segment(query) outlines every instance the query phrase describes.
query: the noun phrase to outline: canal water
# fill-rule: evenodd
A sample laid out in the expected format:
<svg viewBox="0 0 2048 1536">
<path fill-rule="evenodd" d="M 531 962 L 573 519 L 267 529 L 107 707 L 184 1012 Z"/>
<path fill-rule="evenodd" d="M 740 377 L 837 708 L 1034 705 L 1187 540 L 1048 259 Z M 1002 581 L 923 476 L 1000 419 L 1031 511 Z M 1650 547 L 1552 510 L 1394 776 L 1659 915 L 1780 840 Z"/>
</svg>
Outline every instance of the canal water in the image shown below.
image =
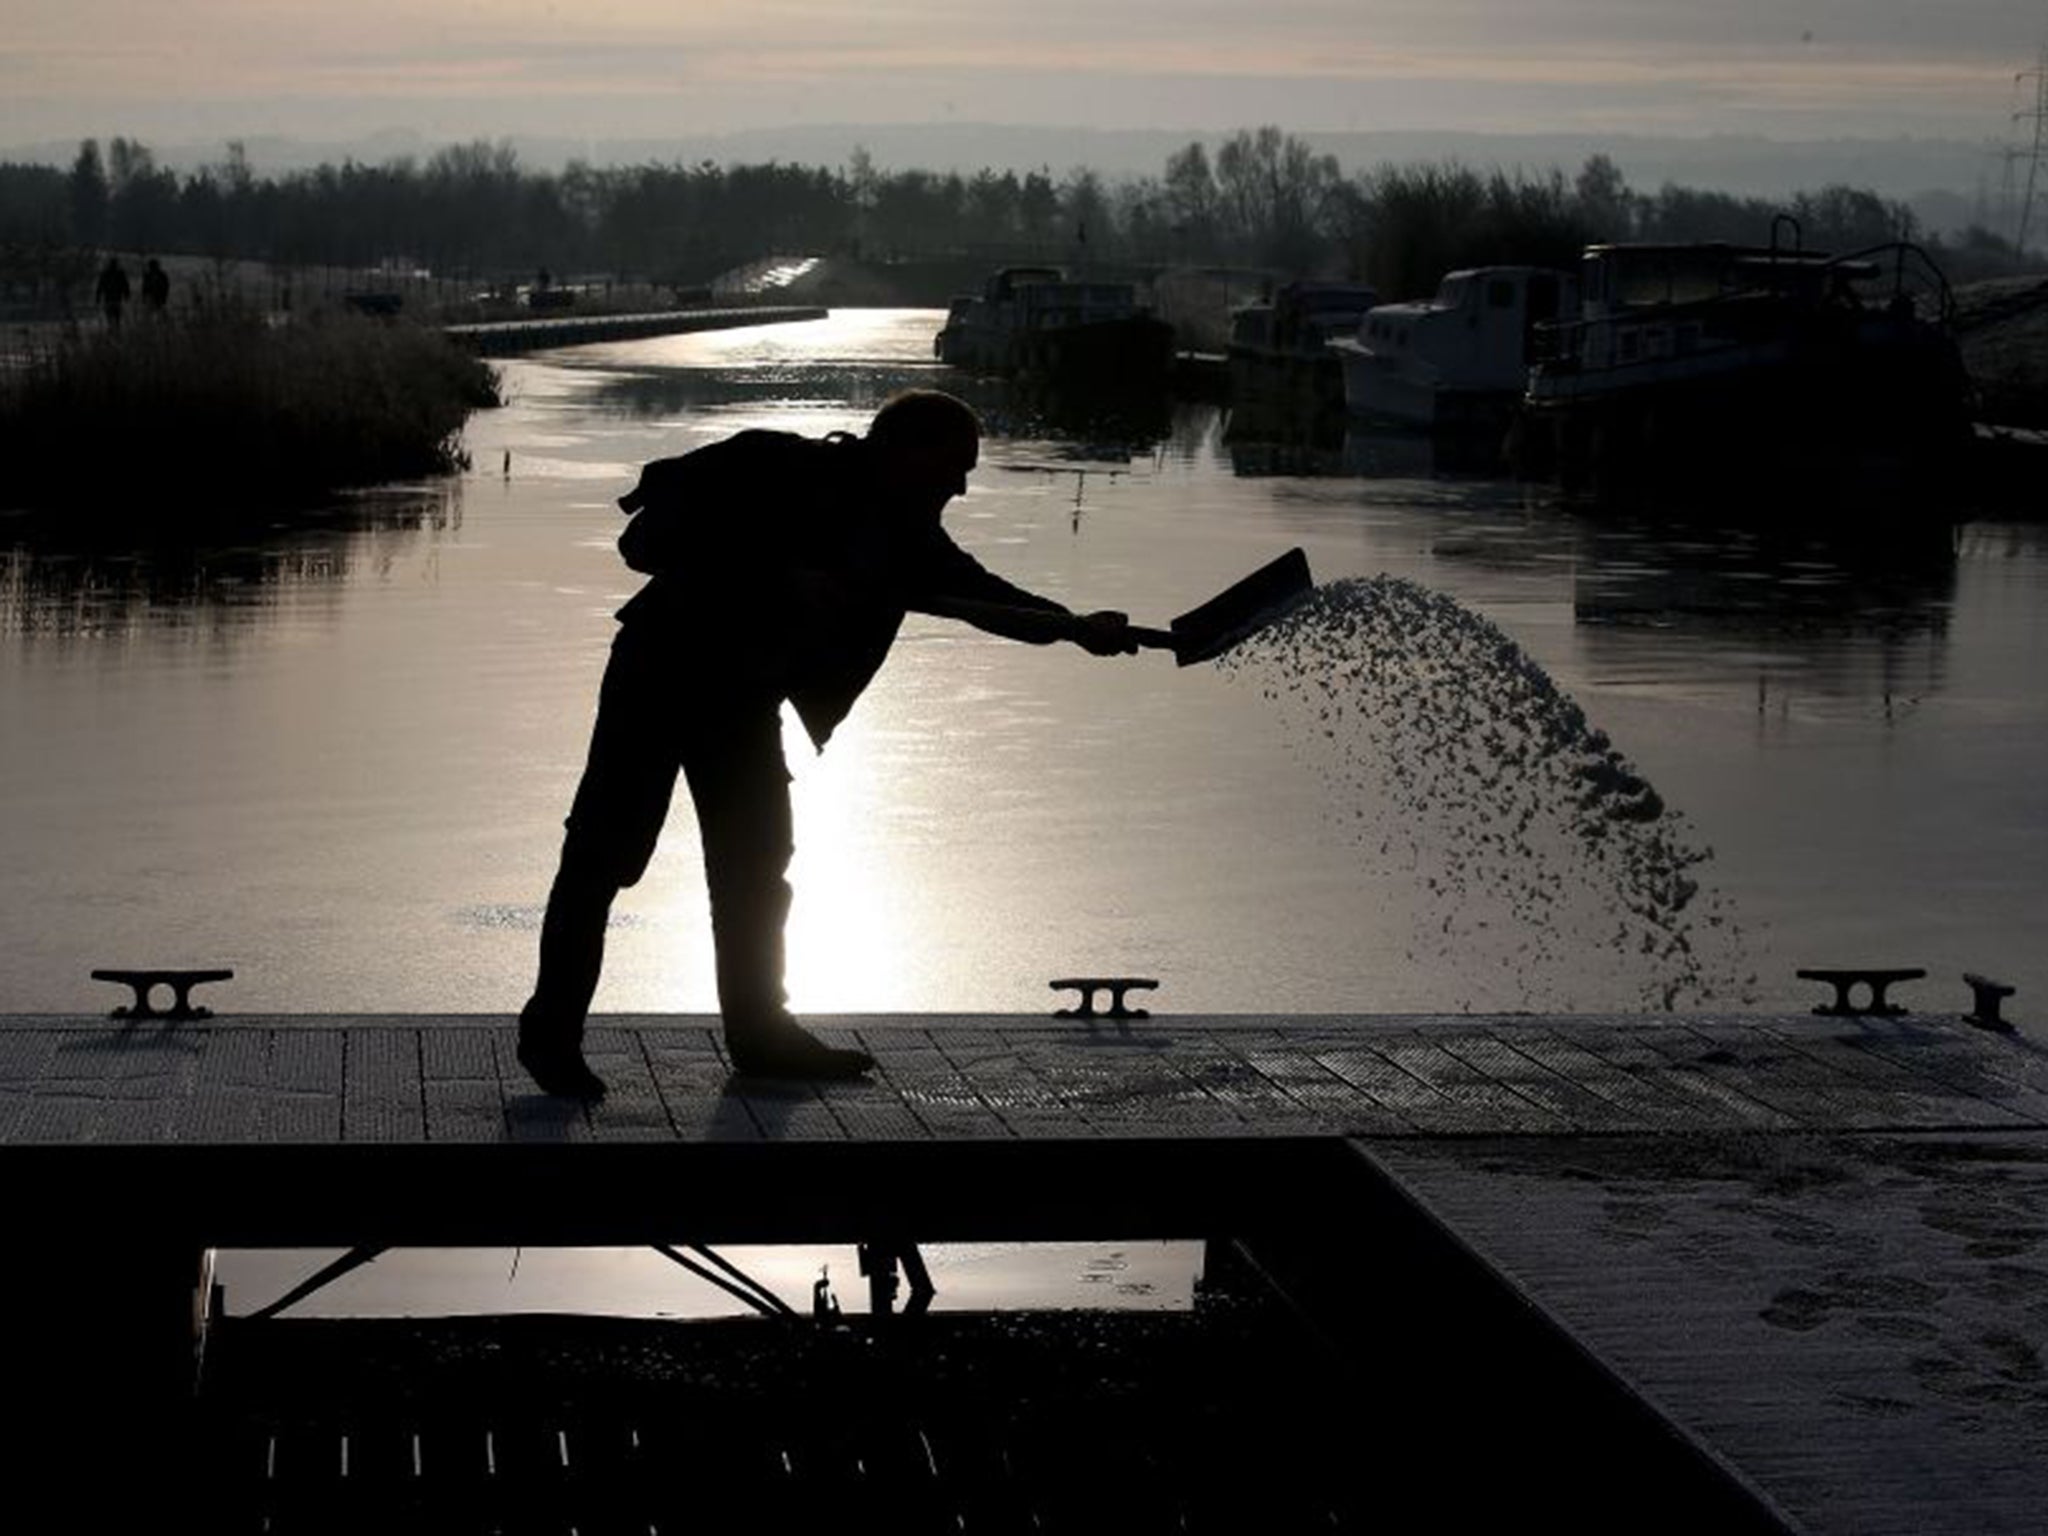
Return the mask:
<svg viewBox="0 0 2048 1536">
<path fill-rule="evenodd" d="M 1965 1009 L 1964 969 L 2013 981 L 2021 1024 L 2048 1017 L 2048 774 L 2048 531 L 2037 525 L 1842 517 L 1820 532 L 1751 506 L 1683 524 L 1574 515 L 1509 482 L 1441 474 L 1414 444 L 1358 438 L 1314 447 L 1254 438 L 1221 407 L 1189 404 L 1121 420 L 1074 416 L 950 374 L 930 361 L 934 311 L 846 311 L 817 322 L 593 346 L 504 364 L 509 404 L 471 419 L 468 472 L 447 483 L 383 489 L 329 515 L 200 551 L 89 542 L 0 519 L 0 777 L 7 803 L 0 843 L 0 1011 L 89 1012 L 116 1000 L 86 974 L 103 965 L 231 965 L 223 1011 L 515 1011 L 529 983 L 540 912 L 617 608 L 637 586 L 613 549 L 636 466 L 746 427 L 857 431 L 892 389 L 922 383 L 966 392 L 991 426 L 981 464 L 947 520 L 958 541 L 999 573 L 1069 604 L 1162 623 L 1293 545 L 1349 593 L 1423 592 L 1459 645 L 1426 644 L 1352 690 L 1298 684 L 1321 665 L 1315 635 L 1227 668 L 1026 647 L 914 616 L 884 672 L 822 758 L 789 729 L 799 831 L 790 944 L 793 1005 L 807 1013 L 1049 1010 L 1051 976 L 1116 971 L 1160 977 L 1159 1012 L 1611 1010 L 1669 996 L 1681 1007 L 1802 1008 L 1819 999 L 1799 966 L 1926 966 L 1902 1000 L 1928 1013 Z M 1574 844 L 1570 816 L 1514 870 L 1475 858 L 1474 821 L 1529 800 L 1534 779 L 1471 746 L 1497 682 L 1531 661 L 1661 799 L 1671 842 L 1691 851 L 1690 972 L 1674 991 L 1672 956 L 1611 933 L 1613 867 Z M 699 858 L 685 810 L 649 873 L 620 903 L 599 1011 L 709 1011 L 714 1003 Z M 1068 1277 L 1104 1273 L 1111 1249 L 1060 1258 Z M 766 604 L 730 643 L 779 622 Z M 1480 636 L 1491 662 L 1450 665 Z"/>
</svg>

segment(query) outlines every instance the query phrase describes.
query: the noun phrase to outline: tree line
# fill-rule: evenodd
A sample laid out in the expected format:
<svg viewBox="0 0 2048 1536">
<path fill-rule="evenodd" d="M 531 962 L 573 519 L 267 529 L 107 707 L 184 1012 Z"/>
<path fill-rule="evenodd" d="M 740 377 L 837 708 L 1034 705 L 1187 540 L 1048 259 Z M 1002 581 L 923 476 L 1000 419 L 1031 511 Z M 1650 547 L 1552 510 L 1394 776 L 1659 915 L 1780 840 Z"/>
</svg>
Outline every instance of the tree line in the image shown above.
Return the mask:
<svg viewBox="0 0 2048 1536">
<path fill-rule="evenodd" d="M 508 142 L 452 145 L 427 157 L 258 175 L 237 143 L 216 163 L 178 174 L 135 139 L 84 140 L 70 167 L 0 163 L 0 283 L 67 284 L 89 277 L 93 252 L 112 249 L 358 269 L 401 260 L 443 274 L 485 277 L 547 269 L 691 286 L 767 252 L 899 256 L 1078 257 L 1155 267 L 1231 264 L 1286 274 L 1359 277 L 1391 297 L 1427 294 L 1445 269 L 1495 260 L 1568 264 L 1595 239 L 1763 241 L 1776 214 L 1793 213 L 1809 246 L 1840 252 L 1922 235 L 1910 210 L 1867 189 L 1831 185 L 1784 203 L 1668 184 L 1651 193 L 1631 189 L 1613 160 L 1596 154 L 1575 175 L 1438 164 L 1385 165 L 1352 174 L 1300 137 L 1270 126 L 1231 133 L 1213 149 L 1196 139 L 1168 157 L 1159 174 L 1110 180 L 1093 170 L 883 171 L 858 147 L 843 166 L 675 164 L 600 167 L 573 161 L 559 172 L 525 168 Z M 1959 279 L 2019 267 L 2018 253 L 1993 233 L 1974 229 L 1956 242 L 1926 241 Z"/>
</svg>

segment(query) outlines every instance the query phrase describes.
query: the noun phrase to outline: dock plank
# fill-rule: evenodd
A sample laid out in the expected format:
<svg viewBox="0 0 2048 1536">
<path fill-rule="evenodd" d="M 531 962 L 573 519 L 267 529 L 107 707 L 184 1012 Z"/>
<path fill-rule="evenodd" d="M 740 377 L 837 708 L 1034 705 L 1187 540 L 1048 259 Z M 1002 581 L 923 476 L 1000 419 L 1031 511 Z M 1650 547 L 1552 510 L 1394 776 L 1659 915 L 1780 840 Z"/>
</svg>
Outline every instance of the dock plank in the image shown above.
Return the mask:
<svg viewBox="0 0 2048 1536">
<path fill-rule="evenodd" d="M 1709 1112 L 1700 1102 L 1700 1096 L 1671 1081 L 1671 1071 L 1650 1051 L 1603 1054 L 1557 1030 L 1533 1024 L 1519 1024 L 1513 1029 L 1494 1032 L 1517 1050 L 1615 1104 L 1645 1128 L 1662 1131 L 1711 1130 L 1725 1125 L 1725 1114 Z"/>
<path fill-rule="evenodd" d="M 600 1141 L 673 1141 L 676 1130 L 637 1030 L 597 1025 L 588 1030 L 584 1042 L 585 1060 L 608 1087 L 601 1110 L 590 1115 L 591 1138 Z"/>
<path fill-rule="evenodd" d="M 344 1084 L 341 1136 L 348 1141 L 417 1143 L 425 1139 L 424 1095 L 422 1082 L 420 1032 L 413 1028 L 380 1026 L 342 1031 Z"/>
<path fill-rule="evenodd" d="M 927 1141 L 932 1132 L 911 1106 L 904 1103 L 885 1072 L 830 1085 L 823 1095 L 824 1102 L 850 1139 L 865 1141 Z M 861 1033 L 853 1027 L 820 1022 L 812 1030 L 824 1042 L 840 1049 L 866 1049 Z"/>
<path fill-rule="evenodd" d="M 1280 1031 L 1259 1031 L 1240 1045 L 1247 1061 L 1267 1079 L 1316 1116 L 1329 1130 L 1346 1135 L 1388 1135 L 1412 1132 L 1415 1127 L 1316 1060 L 1314 1056 Z"/>
<path fill-rule="evenodd" d="M 1105 1033 L 1078 1033 L 1035 1027 L 1002 1032 L 1016 1055 L 1100 1133 L 1111 1129 L 1124 1136 L 1181 1136 L 1229 1133 L 1242 1125 L 1238 1116 L 1172 1067 L 1168 1058 L 1172 1041 L 1158 1034 L 1132 1040 Z"/>
<path fill-rule="evenodd" d="M 1341 1044 L 1342 1036 L 1312 1035 L 1307 1042 L 1315 1060 L 1424 1134 L 1489 1134 L 1505 1128 L 1496 1111 L 1500 1103 L 1476 1102 L 1474 1096 L 1453 1096 L 1394 1060 L 1387 1052 L 1388 1039 L 1372 1035 L 1371 1043 Z M 1506 1128 L 1517 1128 L 1540 1113 L 1531 1105 L 1527 1117 L 1516 1106 Z M 1561 1125 L 1552 1117 L 1544 1117 L 1554 1125 Z"/>
<path fill-rule="evenodd" d="M 491 1037 L 481 1030 L 419 1030 L 425 1138 L 434 1143 L 488 1143 L 504 1140 L 506 1133 L 503 1090 Z"/>
<path fill-rule="evenodd" d="M 1853 1031 L 1758 1025 L 1755 1033 L 1782 1042 L 1812 1059 L 1820 1070 L 1839 1080 L 1853 1082 L 1876 1094 L 1893 1127 L 1942 1128 L 1973 1126 L 1989 1129 L 2014 1128 L 2027 1124 L 2029 1118 L 1989 1098 L 1909 1065 L 1906 1061 L 1861 1049 Z"/>
<path fill-rule="evenodd" d="M 1721 1070 L 1740 1068 L 1744 1092 L 1772 1103 L 1816 1125 L 1854 1129 L 1885 1129 L 1911 1123 L 1925 1108 L 1910 1095 L 1893 1088 L 1881 1087 L 1828 1067 L 1777 1034 L 1757 1025 L 1737 1027 L 1690 1021 L 1680 1026 L 1689 1037 L 1702 1042 L 1702 1058 Z"/>
<path fill-rule="evenodd" d="M 344 1121 L 344 1079 L 345 1045 L 343 1030 L 282 1028 L 271 1031 L 269 1091 L 264 1103 L 261 1134 L 271 1141 L 332 1143 L 341 1140 Z"/>
<path fill-rule="evenodd" d="M 1015 1137 L 1066 1139 L 1099 1135 L 1093 1123 L 1063 1096 L 1054 1084 L 1043 1077 L 1008 1038 L 992 1027 L 965 1027 L 932 1032 L 933 1043 L 982 1102 L 989 1105 Z"/>
<path fill-rule="evenodd" d="M 1478 1134 L 1499 1128 L 1492 1119 L 1457 1101 L 1393 1063 L 1373 1047 L 1339 1044 L 1324 1038 L 1302 1042 L 1312 1059 L 1399 1119 L 1415 1134 Z"/>
<path fill-rule="evenodd" d="M 32 1139 L 27 1131 L 34 1104 L 64 1035 L 54 1030 L 0 1031 L 0 1145 L 16 1139 Z"/>
<path fill-rule="evenodd" d="M 1331 1123 L 1313 1106 L 1292 1095 L 1285 1084 L 1267 1075 L 1251 1058 L 1237 1035 L 1191 1033 L 1176 1042 L 1170 1060 L 1190 1081 L 1236 1115 L 1249 1134 L 1294 1136 L 1328 1132 Z"/>
<path fill-rule="evenodd" d="M 708 1028 L 657 1028 L 640 1025 L 635 1032 L 676 1138 L 688 1142 L 741 1142 L 762 1140 L 761 1129 L 742 1101 L 731 1090 L 731 1077 L 724 1058 L 715 1047 Z"/>
<path fill-rule="evenodd" d="M 2000 1105 L 2034 1124 L 2048 1124 L 2048 1057 L 2031 1041 L 1904 1020 L 1900 1021 L 1863 1021 L 1851 1042 L 1856 1048 L 1934 1077 L 1953 1088 Z"/>
<path fill-rule="evenodd" d="M 729 1074 L 724 1090 L 742 1106 L 764 1140 L 823 1143 L 848 1141 L 844 1124 L 825 1103 L 825 1095 L 841 1085 L 814 1085 L 809 1083 L 750 1076 L 733 1072 L 721 1037 L 714 1035 L 710 1043 Z"/>
<path fill-rule="evenodd" d="M 268 1088 L 270 1038 L 267 1031 L 225 1027 L 196 1032 L 202 1043 L 190 1092 L 176 1108 L 171 1129 L 177 1140 L 201 1144 L 225 1145 L 258 1141 Z"/>
<path fill-rule="evenodd" d="M 1553 1116 L 1560 1123 L 1581 1131 L 1611 1133 L 1652 1129 L 1643 1118 L 1515 1046 L 1513 1031 L 1495 1032 L 1458 1032 L 1443 1040 L 1443 1050 L 1491 1082 L 1509 1090 Z"/>
<path fill-rule="evenodd" d="M 925 1136 L 947 1139 L 1009 1139 L 1013 1133 L 1001 1116 L 978 1096 L 973 1087 L 923 1030 L 914 1031 L 914 1043 L 906 1043 L 906 1029 L 856 1031 L 858 1043 L 877 1057 L 879 1078 L 915 1116 Z"/>
<path fill-rule="evenodd" d="M 1588 1029 L 1570 1034 L 1572 1040 L 1623 1067 L 1637 1060 L 1644 1065 L 1631 1069 L 1674 1089 L 1694 1095 L 1727 1125 L 1757 1130 L 1787 1130 L 1824 1122 L 1824 1115 L 1810 1111 L 1805 1118 L 1787 1111 L 1771 1098 L 1753 1090 L 1743 1071 L 1730 1071 L 1703 1042 L 1666 1024 L 1604 1031 Z"/>
</svg>

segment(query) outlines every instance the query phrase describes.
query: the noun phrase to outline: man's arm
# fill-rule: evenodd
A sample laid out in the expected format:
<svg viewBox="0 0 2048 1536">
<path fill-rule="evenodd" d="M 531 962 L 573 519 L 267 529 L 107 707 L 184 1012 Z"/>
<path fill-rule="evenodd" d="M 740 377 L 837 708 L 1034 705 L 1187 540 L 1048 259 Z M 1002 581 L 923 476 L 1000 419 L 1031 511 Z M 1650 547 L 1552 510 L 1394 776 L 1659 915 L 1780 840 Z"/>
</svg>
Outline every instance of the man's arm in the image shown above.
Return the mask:
<svg viewBox="0 0 2048 1536">
<path fill-rule="evenodd" d="M 1079 615 L 1063 607 L 1031 608 L 936 595 L 912 602 L 915 611 L 962 620 L 986 632 L 1031 644 L 1047 644 L 1068 640 L 1097 655 L 1131 654 L 1137 650 L 1136 642 L 1127 637 L 1128 621 L 1124 614 L 1108 611 Z"/>
<path fill-rule="evenodd" d="M 938 530 L 927 548 L 918 579 L 906 595 L 906 606 L 914 611 L 965 621 L 986 632 L 1035 645 L 1069 641 L 1097 655 L 1133 654 L 1138 646 L 1127 637 L 1128 621 L 1123 614 L 1109 611 L 1079 615 L 1057 603 L 1019 587 L 990 572 Z"/>
</svg>

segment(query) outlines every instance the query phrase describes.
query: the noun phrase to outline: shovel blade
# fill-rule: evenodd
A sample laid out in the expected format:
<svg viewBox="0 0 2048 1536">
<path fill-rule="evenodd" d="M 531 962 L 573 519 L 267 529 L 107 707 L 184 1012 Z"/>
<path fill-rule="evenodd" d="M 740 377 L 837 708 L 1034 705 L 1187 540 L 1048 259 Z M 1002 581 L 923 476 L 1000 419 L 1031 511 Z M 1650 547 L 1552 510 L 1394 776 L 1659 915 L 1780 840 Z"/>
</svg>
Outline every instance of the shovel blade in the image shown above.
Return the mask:
<svg viewBox="0 0 2048 1536">
<path fill-rule="evenodd" d="M 1176 662 L 1183 667 L 1216 658 L 1288 612 L 1312 590 L 1313 582 L 1303 549 L 1296 548 L 1249 575 L 1204 604 L 1172 620 L 1171 626 Z"/>
</svg>

